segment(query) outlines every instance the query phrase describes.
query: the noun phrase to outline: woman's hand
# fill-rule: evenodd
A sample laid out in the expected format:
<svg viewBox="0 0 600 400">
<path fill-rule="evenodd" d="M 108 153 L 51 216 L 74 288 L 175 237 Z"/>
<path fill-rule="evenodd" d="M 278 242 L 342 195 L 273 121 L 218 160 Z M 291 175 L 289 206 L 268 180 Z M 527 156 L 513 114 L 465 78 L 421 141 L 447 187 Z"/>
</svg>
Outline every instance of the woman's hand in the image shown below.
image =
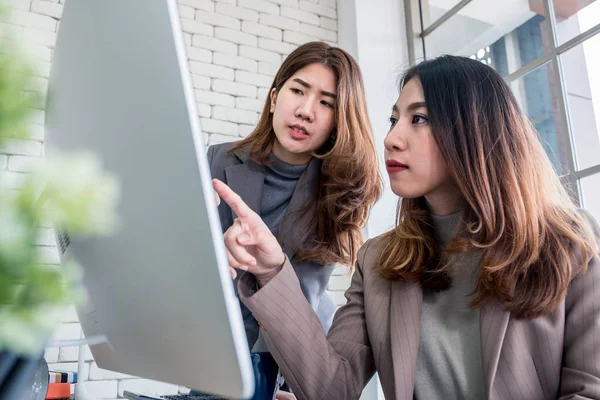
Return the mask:
<svg viewBox="0 0 600 400">
<path fill-rule="evenodd" d="M 257 213 L 251 210 L 235 192 L 224 183 L 213 178 L 213 186 L 220 198 L 228 204 L 238 217 L 230 228 L 225 232 L 224 237 L 230 267 L 248 271 L 256 276 L 260 286 L 263 286 L 278 273 L 285 261 L 285 255 L 278 241 Z"/>
<path fill-rule="evenodd" d="M 276 396 L 276 400 L 296 400 L 296 398 L 292 393 L 281 391 L 277 391 Z"/>
</svg>

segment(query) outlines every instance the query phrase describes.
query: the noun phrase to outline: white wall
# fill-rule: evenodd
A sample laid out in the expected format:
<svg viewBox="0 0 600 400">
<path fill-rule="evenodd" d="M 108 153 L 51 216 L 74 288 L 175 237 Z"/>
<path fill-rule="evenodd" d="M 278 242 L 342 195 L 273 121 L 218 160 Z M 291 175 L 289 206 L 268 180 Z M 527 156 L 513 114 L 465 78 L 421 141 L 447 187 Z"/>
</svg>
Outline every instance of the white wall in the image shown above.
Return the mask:
<svg viewBox="0 0 600 400">
<path fill-rule="evenodd" d="M 385 170 L 383 141 L 388 131 L 391 109 L 399 94 L 399 78 L 409 66 L 407 50 L 403 0 L 338 0 L 339 30 L 339 44 L 355 56 L 362 70 L 367 100 L 368 111 L 373 127 L 379 160 L 380 169 L 385 180 L 383 198 L 374 206 L 367 227 L 367 237 L 374 237 L 392 228 L 394 224 L 397 197 L 391 192 Z"/>
<path fill-rule="evenodd" d="M 178 0 L 194 86 L 196 90 L 201 125 L 209 144 L 234 141 L 247 135 L 257 120 L 273 76 L 285 56 L 300 44 L 313 40 L 323 40 L 333 44 L 337 42 L 337 13 L 336 0 Z M 38 68 L 35 86 L 45 92 L 47 88 L 53 50 L 64 0 L 8 0 L 12 15 L 9 21 L 0 23 L 1 36 L 11 33 L 27 47 Z M 42 154 L 44 138 L 44 110 L 36 110 L 32 117 L 30 127 L 34 137 L 30 140 L 14 140 L 0 151 L 1 181 L 5 188 L 18 189 L 24 175 L 39 159 Z M 87 385 L 88 391 L 99 398 L 114 399 L 122 395 L 123 390 L 138 390 L 148 394 L 175 394 L 186 388 L 128 376 L 99 369 L 88 352 L 83 378 L 90 381 Z M 76 370 L 77 348 L 47 348 L 46 358 L 52 368 Z M 64 316 L 64 322 L 55 332 L 55 339 L 79 339 L 80 326 L 74 310 L 70 309 Z M 52 231 L 46 228 L 40 230 L 39 247 L 49 264 L 59 264 Z M 337 270 L 330 284 L 330 292 L 339 304 L 344 302 L 342 294 L 348 284 L 345 271 Z"/>
<path fill-rule="evenodd" d="M 355 56 L 362 70 L 367 100 L 368 111 L 373 127 L 380 168 L 384 182 L 384 195 L 372 210 L 366 229 L 367 237 L 372 238 L 394 227 L 396 208 L 398 198 L 391 192 L 385 166 L 383 142 L 389 128 L 389 120 L 392 105 L 396 102 L 399 93 L 398 80 L 402 73 L 409 65 L 407 47 L 403 0 L 338 0 L 339 45 Z M 361 400 L 375 400 L 384 398 L 377 379 L 372 379 L 362 394 Z"/>
</svg>

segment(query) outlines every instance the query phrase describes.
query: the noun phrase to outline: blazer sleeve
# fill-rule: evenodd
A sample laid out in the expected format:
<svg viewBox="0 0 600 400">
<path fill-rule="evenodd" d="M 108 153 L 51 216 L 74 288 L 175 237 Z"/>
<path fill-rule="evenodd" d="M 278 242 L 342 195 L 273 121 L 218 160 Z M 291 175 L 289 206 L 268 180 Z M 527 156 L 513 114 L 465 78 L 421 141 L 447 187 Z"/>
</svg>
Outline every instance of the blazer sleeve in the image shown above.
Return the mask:
<svg viewBox="0 0 600 400">
<path fill-rule="evenodd" d="M 565 304 L 565 310 L 566 314 L 564 339 L 563 360 L 561 372 L 560 399 L 595 399 L 600 400 L 600 260 L 596 257 L 591 260 L 585 273 L 577 276 L 572 282 L 569 288 Z M 600 229 L 590 216 L 593 228 L 597 239 L 600 235 Z"/>
<path fill-rule="evenodd" d="M 368 242 L 359 252 L 357 264 L 350 287 L 346 292 L 347 303 L 339 309 L 334 318 L 332 326 L 326 338 L 319 319 L 302 293 L 298 279 L 289 261 L 285 263 L 281 271 L 266 285 L 254 293 L 255 279 L 252 275 L 247 273 L 242 276 L 239 283 L 240 296 L 264 329 L 266 341 L 272 354 L 297 398 L 301 400 L 328 399 L 358 399 L 364 387 L 375 372 L 375 365 L 368 335 L 365 317 L 363 277 L 363 265 Z"/>
</svg>

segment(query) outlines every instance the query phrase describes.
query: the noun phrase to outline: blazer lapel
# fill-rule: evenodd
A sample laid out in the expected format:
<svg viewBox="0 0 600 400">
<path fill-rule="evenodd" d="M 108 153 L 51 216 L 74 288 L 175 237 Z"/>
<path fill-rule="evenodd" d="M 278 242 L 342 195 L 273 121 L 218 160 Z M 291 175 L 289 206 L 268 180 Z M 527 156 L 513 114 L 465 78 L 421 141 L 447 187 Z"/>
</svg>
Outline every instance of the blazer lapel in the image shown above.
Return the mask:
<svg viewBox="0 0 600 400">
<path fill-rule="evenodd" d="M 481 352 L 485 385 L 487 393 L 487 398 L 491 399 L 491 393 L 497 371 L 501 350 L 509 321 L 510 313 L 506 311 L 501 303 L 497 299 L 492 299 L 480 310 L 480 324 Z"/>
<path fill-rule="evenodd" d="M 304 207 L 311 201 L 318 190 L 321 167 L 321 160 L 313 157 L 303 174 L 300 177 L 279 228 L 279 236 L 282 243 L 284 251 L 289 257 L 293 257 L 303 244 L 307 237 L 310 222 L 315 211 L 313 206 L 306 214 L 300 215 Z"/>
<path fill-rule="evenodd" d="M 422 288 L 419 283 L 403 281 L 395 281 L 392 285 L 390 321 L 392 360 L 393 359 L 395 398 L 400 399 L 413 400 L 414 385 L 418 348 L 420 340 L 420 324 L 423 296 Z"/>
<path fill-rule="evenodd" d="M 239 150 L 233 153 L 239 158 L 242 163 L 237 165 L 232 166 L 225 168 L 226 177 L 228 186 L 239 195 L 250 208 L 255 212 L 260 215 L 261 202 L 263 192 L 264 180 L 266 172 L 264 167 L 253 162 L 250 158 L 248 154 L 243 151 Z M 234 221 L 238 216 L 231 210 Z"/>
</svg>

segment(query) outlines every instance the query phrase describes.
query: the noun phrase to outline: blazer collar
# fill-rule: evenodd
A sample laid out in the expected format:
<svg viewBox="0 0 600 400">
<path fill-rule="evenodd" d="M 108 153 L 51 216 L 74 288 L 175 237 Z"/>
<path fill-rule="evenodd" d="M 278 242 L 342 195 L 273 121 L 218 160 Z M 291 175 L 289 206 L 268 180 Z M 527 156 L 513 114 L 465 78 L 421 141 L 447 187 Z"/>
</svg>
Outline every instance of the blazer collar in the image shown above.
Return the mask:
<svg viewBox="0 0 600 400">
<path fill-rule="evenodd" d="M 260 215 L 260 206 L 262 197 L 264 180 L 266 169 L 265 167 L 255 163 L 251 159 L 245 148 L 234 151 L 234 155 L 240 160 L 240 164 L 227 167 L 225 171 L 228 186 L 241 197 L 248 206 L 256 213 Z M 233 221 L 238 217 L 231 210 Z"/>
<path fill-rule="evenodd" d="M 510 318 L 510 312 L 506 311 L 503 305 L 497 299 L 490 299 L 486 305 L 482 307 L 480 314 L 480 331 L 482 364 L 486 390 L 488 399 L 493 399 L 492 390 L 497 372 L 502 347 Z"/>
<path fill-rule="evenodd" d="M 390 286 L 392 291 L 390 313 L 391 347 L 393 360 L 395 399 L 412 400 L 414 396 L 414 386 L 417 358 L 420 339 L 420 326 L 423 296 L 423 292 L 420 284 L 401 280 L 397 280 Z"/>
</svg>

